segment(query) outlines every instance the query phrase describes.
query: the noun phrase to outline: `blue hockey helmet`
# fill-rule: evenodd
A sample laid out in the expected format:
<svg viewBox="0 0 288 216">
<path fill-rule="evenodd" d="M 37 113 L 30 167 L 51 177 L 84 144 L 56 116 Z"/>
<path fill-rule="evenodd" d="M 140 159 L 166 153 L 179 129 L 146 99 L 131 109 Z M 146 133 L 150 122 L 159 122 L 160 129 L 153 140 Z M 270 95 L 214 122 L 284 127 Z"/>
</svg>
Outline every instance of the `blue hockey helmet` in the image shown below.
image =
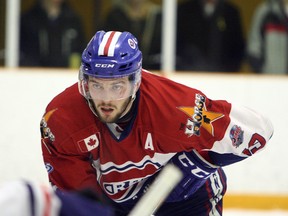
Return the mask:
<svg viewBox="0 0 288 216">
<path fill-rule="evenodd" d="M 141 80 L 142 62 L 142 54 L 138 47 L 138 41 L 131 33 L 127 32 L 110 31 L 108 32 L 102 31 L 98 31 L 90 41 L 85 49 L 82 54 L 82 59 L 80 68 L 79 73 L 79 87 L 80 93 L 84 96 L 89 99 L 90 96 L 87 84 L 89 76 L 90 77 L 102 79 L 114 79 L 126 77 L 129 77 L 129 80 L 134 84 L 139 84 Z M 131 93 L 134 94 L 135 92 Z"/>
</svg>

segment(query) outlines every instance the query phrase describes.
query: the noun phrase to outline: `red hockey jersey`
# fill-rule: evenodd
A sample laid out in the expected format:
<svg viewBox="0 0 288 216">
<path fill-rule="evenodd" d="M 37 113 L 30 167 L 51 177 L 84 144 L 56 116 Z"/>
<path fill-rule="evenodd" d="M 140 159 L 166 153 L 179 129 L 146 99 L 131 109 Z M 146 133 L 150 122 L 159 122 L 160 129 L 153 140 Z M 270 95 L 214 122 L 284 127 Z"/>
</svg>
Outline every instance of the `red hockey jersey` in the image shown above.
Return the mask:
<svg viewBox="0 0 288 216">
<path fill-rule="evenodd" d="M 48 106 L 41 122 L 42 138 L 42 147 L 44 160 L 51 183 L 60 189 L 67 190 L 77 189 L 88 186 L 105 192 L 110 198 L 119 203 L 133 199 L 147 178 L 157 172 L 178 152 L 196 150 L 206 159 L 216 166 L 224 166 L 241 160 L 250 156 L 264 147 L 266 143 L 272 135 L 273 129 L 270 121 L 252 110 L 242 107 L 237 107 L 223 100 L 212 100 L 208 98 L 200 91 L 183 85 L 162 77 L 143 71 L 141 85 L 137 95 L 137 112 L 129 125 L 118 138 L 111 132 L 105 123 L 100 122 L 90 109 L 84 97 L 79 93 L 77 84 L 72 85 L 53 99 Z"/>
</svg>

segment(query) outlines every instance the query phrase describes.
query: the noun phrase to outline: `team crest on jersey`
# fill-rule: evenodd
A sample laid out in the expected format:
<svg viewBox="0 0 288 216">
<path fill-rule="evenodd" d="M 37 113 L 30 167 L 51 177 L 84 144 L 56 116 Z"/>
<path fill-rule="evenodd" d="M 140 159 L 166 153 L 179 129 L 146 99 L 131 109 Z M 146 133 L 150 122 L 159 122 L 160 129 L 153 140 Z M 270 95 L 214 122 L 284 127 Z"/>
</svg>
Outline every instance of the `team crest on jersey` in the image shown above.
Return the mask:
<svg viewBox="0 0 288 216">
<path fill-rule="evenodd" d="M 214 128 L 212 123 L 221 118 L 225 115 L 221 113 L 212 112 L 207 110 L 205 102 L 207 98 L 202 95 L 197 93 L 196 95 L 195 93 L 195 106 L 193 107 L 186 107 L 182 106 L 177 108 L 186 114 L 186 115 L 190 116 L 188 117 L 185 129 L 185 134 L 189 137 L 194 136 L 192 135 L 200 136 L 200 128 L 202 127 L 207 131 L 213 136 L 214 136 Z"/>
<path fill-rule="evenodd" d="M 42 139 L 48 139 L 52 142 L 55 141 L 55 137 L 48 126 L 47 122 L 48 122 L 49 119 L 52 115 L 57 109 L 54 109 L 50 111 L 45 114 L 41 120 L 40 125 L 40 127 Z"/>
<path fill-rule="evenodd" d="M 240 126 L 235 125 L 231 128 L 230 133 L 230 138 L 232 141 L 232 145 L 236 147 L 236 148 L 240 146 L 243 142 L 243 136 L 244 132 L 241 128 Z"/>
</svg>

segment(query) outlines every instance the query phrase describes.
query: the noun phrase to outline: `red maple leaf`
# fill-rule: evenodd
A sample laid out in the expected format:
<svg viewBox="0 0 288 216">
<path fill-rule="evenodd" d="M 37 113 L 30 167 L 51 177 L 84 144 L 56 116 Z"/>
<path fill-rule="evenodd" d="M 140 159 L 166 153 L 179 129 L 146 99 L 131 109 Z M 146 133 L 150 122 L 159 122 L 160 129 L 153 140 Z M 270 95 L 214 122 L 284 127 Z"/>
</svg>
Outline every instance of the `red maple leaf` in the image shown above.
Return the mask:
<svg viewBox="0 0 288 216">
<path fill-rule="evenodd" d="M 90 146 L 94 146 L 96 143 L 96 139 L 94 139 L 90 138 L 87 144 Z"/>
</svg>

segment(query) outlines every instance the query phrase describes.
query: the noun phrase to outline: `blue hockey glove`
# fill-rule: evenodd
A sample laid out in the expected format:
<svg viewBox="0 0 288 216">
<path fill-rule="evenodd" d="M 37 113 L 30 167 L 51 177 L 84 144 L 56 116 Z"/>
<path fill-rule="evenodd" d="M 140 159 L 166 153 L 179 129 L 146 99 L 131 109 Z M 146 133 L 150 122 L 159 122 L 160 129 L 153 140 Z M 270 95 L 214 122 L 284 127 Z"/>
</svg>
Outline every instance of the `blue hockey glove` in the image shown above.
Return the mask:
<svg viewBox="0 0 288 216">
<path fill-rule="evenodd" d="M 205 182 L 210 175 L 216 171 L 218 167 L 215 166 L 206 161 L 196 150 L 189 152 L 181 152 L 176 154 L 170 161 L 172 163 L 177 166 L 181 170 L 183 174 L 183 178 L 180 182 L 174 189 L 166 200 L 168 202 L 174 202 L 183 200 L 187 199 L 201 187 Z"/>
</svg>

